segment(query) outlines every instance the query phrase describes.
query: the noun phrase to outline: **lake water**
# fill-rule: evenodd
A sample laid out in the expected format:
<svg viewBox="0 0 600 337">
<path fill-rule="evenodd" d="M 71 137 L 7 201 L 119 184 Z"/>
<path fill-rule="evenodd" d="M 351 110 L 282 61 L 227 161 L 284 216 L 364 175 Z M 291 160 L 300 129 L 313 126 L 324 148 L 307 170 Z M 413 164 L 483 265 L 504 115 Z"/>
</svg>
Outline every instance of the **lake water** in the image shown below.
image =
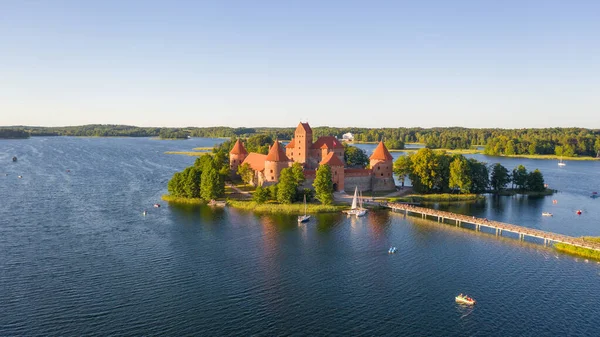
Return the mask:
<svg viewBox="0 0 600 337">
<path fill-rule="evenodd" d="M 214 139 L 175 141 L 129 138 L 95 138 L 45 137 L 22 140 L 0 140 L 0 335 L 118 336 L 183 335 L 274 335 L 457 336 L 469 335 L 490 336 L 594 336 L 600 323 L 600 264 L 554 252 L 551 248 L 382 211 L 357 220 L 338 214 L 318 215 L 306 225 L 298 225 L 294 216 L 261 216 L 228 208 L 215 211 L 207 207 L 170 207 L 159 200 L 171 175 L 194 162 L 194 157 L 163 154 L 170 150 L 188 151 L 193 147 L 213 145 Z M 540 198 L 513 197 L 491 198 L 482 203 L 437 207 L 572 235 L 600 235 L 599 199 L 589 199 L 590 192 L 600 190 L 600 162 L 569 162 L 561 169 L 552 161 L 472 157 L 492 163 L 498 161 L 510 169 L 522 162 L 529 169 L 541 168 L 548 184 L 562 192 L 552 197 Z M 454 304 L 454 296 L 462 292 L 479 300 L 473 309 Z M 387 249 L 394 244 L 399 252 L 388 256 Z M 555 217 L 541 217 L 541 211 L 551 211 Z M 10 161 L 14 154 L 20 159 L 15 164 Z M 577 208 L 585 212 L 580 216 L 574 215 Z M 156 202 L 163 204 L 161 208 L 151 207 Z"/>
</svg>

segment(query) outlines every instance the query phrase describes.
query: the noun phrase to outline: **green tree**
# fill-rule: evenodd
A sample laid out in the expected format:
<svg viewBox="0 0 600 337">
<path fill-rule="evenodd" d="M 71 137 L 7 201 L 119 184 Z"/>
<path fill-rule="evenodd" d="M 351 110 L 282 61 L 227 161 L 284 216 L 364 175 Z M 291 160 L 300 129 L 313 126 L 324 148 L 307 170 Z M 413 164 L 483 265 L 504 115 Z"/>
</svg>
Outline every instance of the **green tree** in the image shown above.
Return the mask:
<svg viewBox="0 0 600 337">
<path fill-rule="evenodd" d="M 203 170 L 205 169 L 207 165 L 213 165 L 213 156 L 212 156 L 209 154 L 204 154 L 196 159 L 194 163 L 194 166 L 200 168 L 198 169 Z"/>
<path fill-rule="evenodd" d="M 190 166 L 184 170 L 183 175 L 185 177 L 184 182 L 184 186 L 185 196 L 189 198 L 200 198 L 200 191 L 201 179 L 202 171 L 198 168 L 194 166 Z"/>
<path fill-rule="evenodd" d="M 241 178 L 244 183 L 251 183 L 254 178 L 255 173 L 254 172 L 254 171 L 248 163 L 241 164 L 243 165 L 238 166 L 237 173 Z"/>
<path fill-rule="evenodd" d="M 291 166 L 290 170 L 291 168 L 292 175 L 298 188 L 303 185 L 305 181 L 304 170 L 301 164 L 297 162 L 296 162 Z"/>
<path fill-rule="evenodd" d="M 514 141 L 510 140 L 506 143 L 505 150 L 505 154 L 508 155 L 515 155 L 516 153 Z"/>
<path fill-rule="evenodd" d="M 277 200 L 278 190 L 278 184 L 274 184 L 269 186 L 268 185 L 267 189 L 269 192 L 269 198 L 272 200 Z"/>
<path fill-rule="evenodd" d="M 492 189 L 496 192 L 502 191 L 511 180 L 509 172 L 506 168 L 499 163 L 497 163 L 493 166 L 492 170 L 490 182 Z"/>
<path fill-rule="evenodd" d="M 512 179 L 514 184 L 517 188 L 522 190 L 525 189 L 527 180 L 528 173 L 526 169 L 523 165 L 520 165 L 512 171 Z"/>
<path fill-rule="evenodd" d="M 288 204 L 293 202 L 297 194 L 297 183 L 291 168 L 284 168 L 280 173 L 278 184 L 277 199 L 278 202 L 284 204 Z"/>
<path fill-rule="evenodd" d="M 526 185 L 528 190 L 530 191 L 541 192 L 545 190 L 545 184 L 543 176 L 539 169 L 537 169 L 532 172 L 530 172 L 527 176 L 527 180 Z"/>
<path fill-rule="evenodd" d="M 394 162 L 393 169 L 394 173 L 398 176 L 401 183 L 401 186 L 404 187 L 406 177 L 407 178 L 412 171 L 412 163 L 411 156 L 401 156 Z"/>
<path fill-rule="evenodd" d="M 182 172 L 176 172 L 173 176 L 168 183 L 168 191 L 170 195 L 178 197 L 185 197 L 186 193 L 184 187 L 184 177 Z"/>
<path fill-rule="evenodd" d="M 365 151 L 357 147 L 344 144 L 344 159 L 346 163 L 349 167 L 358 167 L 362 168 L 366 167 L 369 163 L 369 157 Z"/>
<path fill-rule="evenodd" d="M 253 199 L 256 203 L 261 204 L 265 202 L 269 199 L 269 191 L 268 189 L 261 186 L 258 186 L 253 194 Z"/>
<path fill-rule="evenodd" d="M 316 172 L 316 177 L 313 184 L 315 191 L 316 198 L 323 204 L 327 205 L 332 203 L 333 199 L 333 186 L 331 168 L 327 165 L 320 165 Z"/>
<path fill-rule="evenodd" d="M 412 170 L 409 176 L 410 179 L 416 192 L 426 193 L 432 191 L 435 185 L 438 172 L 438 165 L 439 165 L 436 154 L 428 148 L 421 149 L 411 156 L 412 166 Z"/>
<path fill-rule="evenodd" d="M 215 199 L 224 193 L 224 183 L 221 177 L 213 165 L 206 165 L 202 172 L 201 179 L 201 197 L 206 200 L 211 200 Z"/>
<path fill-rule="evenodd" d="M 393 149 L 396 150 L 400 149 L 404 149 L 405 145 L 403 141 L 400 139 L 388 139 L 384 141 L 385 146 L 389 149 Z"/>
<path fill-rule="evenodd" d="M 471 193 L 482 193 L 486 192 L 489 186 L 489 171 L 487 165 L 472 158 L 468 160 L 469 168 L 471 183 Z"/>
<path fill-rule="evenodd" d="M 459 155 L 451 162 L 450 166 L 450 170 L 449 187 L 453 189 L 459 189 L 461 193 L 469 193 L 471 189 L 471 181 L 468 161 L 466 160 L 464 156 Z"/>
</svg>

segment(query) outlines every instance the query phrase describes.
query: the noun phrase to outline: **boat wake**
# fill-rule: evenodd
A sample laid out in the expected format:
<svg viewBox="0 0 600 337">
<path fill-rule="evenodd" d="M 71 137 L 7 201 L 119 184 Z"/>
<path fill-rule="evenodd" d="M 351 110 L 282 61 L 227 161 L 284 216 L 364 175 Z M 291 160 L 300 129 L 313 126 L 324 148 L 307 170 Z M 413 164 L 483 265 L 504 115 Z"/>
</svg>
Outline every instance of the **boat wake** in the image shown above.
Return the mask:
<svg viewBox="0 0 600 337">
<path fill-rule="evenodd" d="M 473 312 L 474 308 L 475 307 L 473 307 L 469 309 L 469 311 L 461 316 L 460 319 L 462 319 L 468 316 Z"/>
</svg>

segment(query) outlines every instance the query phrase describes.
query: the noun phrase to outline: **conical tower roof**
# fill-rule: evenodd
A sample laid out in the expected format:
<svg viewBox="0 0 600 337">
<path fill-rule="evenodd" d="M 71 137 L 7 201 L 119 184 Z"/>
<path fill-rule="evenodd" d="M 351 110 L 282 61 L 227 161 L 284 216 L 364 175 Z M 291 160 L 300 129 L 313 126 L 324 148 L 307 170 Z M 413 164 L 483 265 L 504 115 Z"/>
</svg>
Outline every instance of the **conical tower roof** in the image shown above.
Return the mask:
<svg viewBox="0 0 600 337">
<path fill-rule="evenodd" d="M 276 140 L 273 145 L 270 149 L 268 154 L 266 158 L 267 161 L 278 162 L 280 162 L 289 161 L 289 160 L 286 155 L 284 149 L 279 142 L 279 141 Z"/>
<path fill-rule="evenodd" d="M 233 148 L 230 152 L 230 154 L 235 154 L 239 155 L 242 154 L 247 155 L 248 153 L 243 144 L 238 138 Z"/>
<path fill-rule="evenodd" d="M 332 167 L 335 166 L 344 166 L 344 164 L 338 156 L 333 152 L 329 152 L 326 156 L 320 163 L 320 165 L 327 164 Z"/>
<path fill-rule="evenodd" d="M 381 161 L 393 160 L 393 158 L 384 144 L 381 140 L 378 145 L 371 156 L 370 155 L 370 160 L 383 160 Z"/>
</svg>

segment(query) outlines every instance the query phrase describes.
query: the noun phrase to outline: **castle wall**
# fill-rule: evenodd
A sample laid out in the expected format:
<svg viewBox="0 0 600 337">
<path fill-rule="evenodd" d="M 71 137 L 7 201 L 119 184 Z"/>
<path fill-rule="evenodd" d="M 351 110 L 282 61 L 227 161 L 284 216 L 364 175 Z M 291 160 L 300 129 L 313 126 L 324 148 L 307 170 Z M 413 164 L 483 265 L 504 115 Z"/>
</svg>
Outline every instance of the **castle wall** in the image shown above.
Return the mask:
<svg viewBox="0 0 600 337">
<path fill-rule="evenodd" d="M 354 192 L 355 187 L 358 186 L 358 189 L 362 191 L 371 191 L 371 182 L 372 178 L 371 175 L 359 175 L 349 176 L 346 173 L 345 180 L 345 188 L 346 192 Z"/>
<path fill-rule="evenodd" d="M 375 191 L 390 191 L 392 192 L 396 190 L 394 179 L 392 178 L 373 178 L 372 181 L 372 190 Z"/>
</svg>

